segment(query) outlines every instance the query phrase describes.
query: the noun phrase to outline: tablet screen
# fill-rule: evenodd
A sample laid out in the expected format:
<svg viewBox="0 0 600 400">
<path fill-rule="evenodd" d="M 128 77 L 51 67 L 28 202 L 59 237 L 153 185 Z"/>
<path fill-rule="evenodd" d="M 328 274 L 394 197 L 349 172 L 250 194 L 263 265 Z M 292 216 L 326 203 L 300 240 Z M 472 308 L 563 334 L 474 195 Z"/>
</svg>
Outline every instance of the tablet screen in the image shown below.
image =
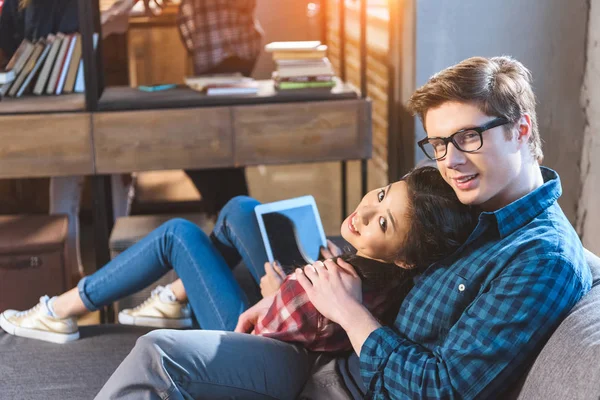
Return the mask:
<svg viewBox="0 0 600 400">
<path fill-rule="evenodd" d="M 268 212 L 261 215 L 274 259 L 278 261 L 284 267 L 294 267 L 303 266 L 308 263 L 312 263 L 318 260 L 322 241 L 319 227 L 321 222 L 318 221 L 311 205 L 303 205 L 274 212 Z"/>
</svg>

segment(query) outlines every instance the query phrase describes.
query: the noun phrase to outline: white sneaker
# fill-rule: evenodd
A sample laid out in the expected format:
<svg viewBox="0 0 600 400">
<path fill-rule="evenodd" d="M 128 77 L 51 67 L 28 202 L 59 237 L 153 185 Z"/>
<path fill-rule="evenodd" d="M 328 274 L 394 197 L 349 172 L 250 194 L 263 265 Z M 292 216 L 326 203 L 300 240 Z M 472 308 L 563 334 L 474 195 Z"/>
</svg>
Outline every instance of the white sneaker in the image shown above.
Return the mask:
<svg viewBox="0 0 600 400">
<path fill-rule="evenodd" d="M 153 290 L 150 297 L 138 306 L 132 309 L 125 309 L 118 313 L 118 320 L 120 324 L 168 328 L 188 328 L 192 327 L 192 321 L 191 312 L 188 302 L 184 303 L 168 298 L 163 293 L 166 288 L 162 286 L 159 286 Z"/>
<path fill-rule="evenodd" d="M 9 334 L 22 337 L 41 340 L 56 343 L 65 343 L 79 339 L 79 334 L 77 322 L 74 318 L 69 318 L 61 319 L 53 317 L 47 307 L 48 296 L 42 296 L 38 304 L 32 308 L 25 311 L 7 310 L 0 314 L 0 327 Z"/>
</svg>

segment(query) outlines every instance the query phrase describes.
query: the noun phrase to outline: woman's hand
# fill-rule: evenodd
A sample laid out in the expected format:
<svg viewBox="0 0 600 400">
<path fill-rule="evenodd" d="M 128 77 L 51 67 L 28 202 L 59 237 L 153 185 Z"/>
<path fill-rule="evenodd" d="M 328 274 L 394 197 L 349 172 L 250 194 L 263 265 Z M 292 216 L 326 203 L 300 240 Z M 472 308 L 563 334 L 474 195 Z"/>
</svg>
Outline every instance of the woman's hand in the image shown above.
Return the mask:
<svg viewBox="0 0 600 400">
<path fill-rule="evenodd" d="M 270 308 L 274 301 L 275 296 L 273 295 L 264 298 L 240 315 L 237 325 L 234 332 L 243 333 L 249 333 L 253 330 L 257 323 L 259 319 L 264 317 L 264 316 Z"/>
<path fill-rule="evenodd" d="M 331 259 L 339 256 L 343 253 L 341 249 L 337 246 L 330 240 L 328 238 L 327 243 L 327 247 L 321 247 L 321 255 L 326 259 Z"/>
<path fill-rule="evenodd" d="M 347 318 L 346 312 L 354 305 L 362 306 L 362 296 L 361 283 L 360 279 L 351 265 L 338 258 L 337 263 L 331 260 L 326 260 L 324 263 L 319 261 L 311 265 L 307 265 L 304 270 L 296 269 L 296 278 L 308 295 L 309 299 L 321 314 L 332 321 L 338 323 L 344 327 L 344 322 Z"/>
<path fill-rule="evenodd" d="M 260 280 L 260 285 L 261 293 L 263 297 L 267 297 L 275 293 L 280 287 L 282 283 L 285 279 L 286 275 L 283 271 L 279 263 L 276 260 L 272 265 L 269 261 L 264 264 L 265 274 Z"/>
</svg>

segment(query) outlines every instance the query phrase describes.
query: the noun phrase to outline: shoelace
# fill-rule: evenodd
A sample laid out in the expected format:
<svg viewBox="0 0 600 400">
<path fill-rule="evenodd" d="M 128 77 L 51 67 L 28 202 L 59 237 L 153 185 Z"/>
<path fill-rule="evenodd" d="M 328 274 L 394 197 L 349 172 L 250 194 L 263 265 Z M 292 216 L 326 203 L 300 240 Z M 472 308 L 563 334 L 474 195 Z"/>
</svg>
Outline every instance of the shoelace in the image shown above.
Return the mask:
<svg viewBox="0 0 600 400">
<path fill-rule="evenodd" d="M 144 307 L 149 303 L 165 289 L 165 287 L 163 286 L 157 286 L 156 288 L 151 291 L 151 296 L 142 303 L 133 309 L 134 310 L 138 310 Z"/>
<path fill-rule="evenodd" d="M 39 303 L 35 306 L 27 310 L 19 312 L 15 314 L 15 317 L 25 317 L 39 310 L 43 303 L 45 304 L 48 300 L 48 296 L 41 296 L 40 299 Z"/>
</svg>

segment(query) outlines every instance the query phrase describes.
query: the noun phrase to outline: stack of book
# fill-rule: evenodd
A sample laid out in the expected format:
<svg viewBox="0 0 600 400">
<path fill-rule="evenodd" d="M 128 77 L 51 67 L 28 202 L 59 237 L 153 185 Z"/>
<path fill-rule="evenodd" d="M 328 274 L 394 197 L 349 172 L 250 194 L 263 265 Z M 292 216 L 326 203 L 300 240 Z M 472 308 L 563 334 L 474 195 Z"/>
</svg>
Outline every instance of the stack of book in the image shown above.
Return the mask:
<svg viewBox="0 0 600 400">
<path fill-rule="evenodd" d="M 326 55 L 327 50 L 327 46 L 318 41 L 296 41 L 294 42 L 273 42 L 266 45 L 265 50 L 271 53 L 277 68 L 273 73 L 272 77 L 276 90 L 321 89 L 329 90 L 336 84 L 335 75 L 331 64 Z"/>
<path fill-rule="evenodd" d="M 218 95 L 252 95 L 258 93 L 258 84 L 253 78 L 245 77 L 240 73 L 236 73 L 234 74 L 221 74 L 192 77 L 187 77 L 185 80 L 186 85 L 193 89 L 209 96 Z"/>
<path fill-rule="evenodd" d="M 22 42 L 6 67 L 6 71 L 12 71 L 13 79 L 0 84 L 0 96 L 20 97 L 25 94 L 32 93 L 36 95 L 59 95 L 65 93 L 81 93 L 85 91 L 82 52 L 81 35 L 77 33 L 67 35 L 60 33 L 32 42 L 26 39 Z M 96 34 L 93 42 L 97 41 Z"/>
</svg>

